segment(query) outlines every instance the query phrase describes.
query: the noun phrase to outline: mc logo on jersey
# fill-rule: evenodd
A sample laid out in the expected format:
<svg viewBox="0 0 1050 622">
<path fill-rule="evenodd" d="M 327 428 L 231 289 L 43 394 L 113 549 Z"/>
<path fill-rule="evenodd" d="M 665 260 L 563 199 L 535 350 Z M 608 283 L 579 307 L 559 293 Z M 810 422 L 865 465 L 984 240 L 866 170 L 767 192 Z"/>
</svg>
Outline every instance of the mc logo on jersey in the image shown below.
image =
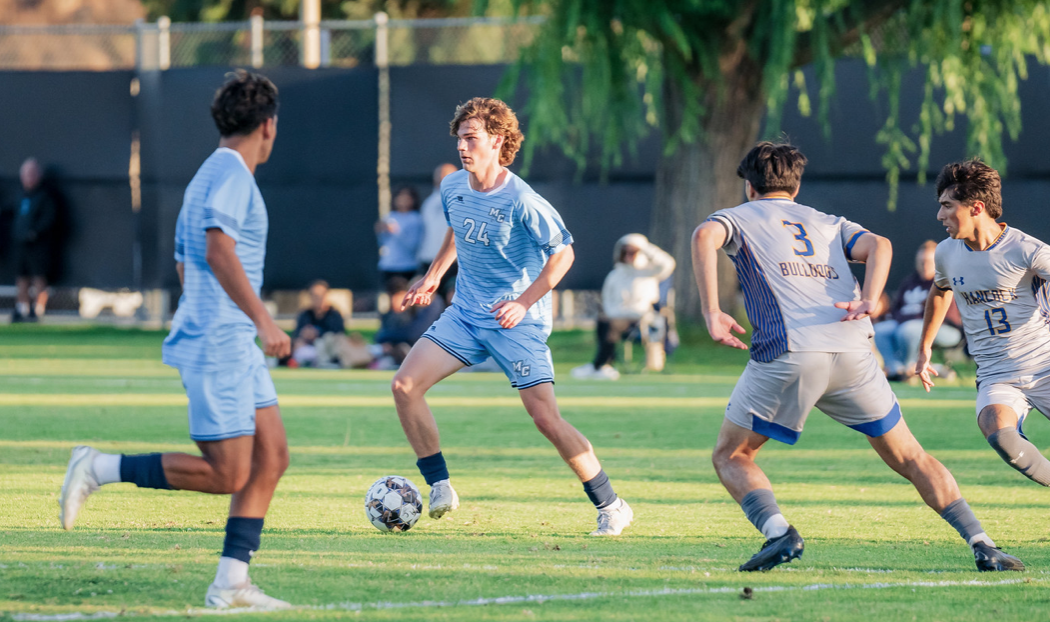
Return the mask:
<svg viewBox="0 0 1050 622">
<path fill-rule="evenodd" d="M 526 377 L 530 375 L 531 366 L 523 364 L 525 362 L 520 360 L 513 363 L 513 370 L 515 374 L 522 377 Z"/>
<path fill-rule="evenodd" d="M 496 208 L 492 208 L 489 213 L 490 217 L 494 217 L 497 222 L 504 222 L 504 216 L 501 210 Z"/>
</svg>

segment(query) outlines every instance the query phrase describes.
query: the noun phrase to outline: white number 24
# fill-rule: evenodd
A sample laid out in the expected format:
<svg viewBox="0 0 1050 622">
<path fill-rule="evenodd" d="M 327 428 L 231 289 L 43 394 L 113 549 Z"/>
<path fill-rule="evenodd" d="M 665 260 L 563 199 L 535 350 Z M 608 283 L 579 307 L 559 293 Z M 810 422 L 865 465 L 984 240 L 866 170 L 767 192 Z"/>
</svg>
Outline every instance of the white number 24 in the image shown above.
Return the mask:
<svg viewBox="0 0 1050 622">
<path fill-rule="evenodd" d="M 487 226 L 487 222 L 482 222 L 479 228 L 475 220 L 468 218 L 463 223 L 468 229 L 464 235 L 464 238 L 468 243 L 475 244 L 479 241 L 483 242 L 486 246 L 490 245 L 490 240 L 487 235 L 486 230 Z M 475 228 L 477 228 L 477 234 L 476 238 L 472 237 L 474 234 Z"/>
</svg>

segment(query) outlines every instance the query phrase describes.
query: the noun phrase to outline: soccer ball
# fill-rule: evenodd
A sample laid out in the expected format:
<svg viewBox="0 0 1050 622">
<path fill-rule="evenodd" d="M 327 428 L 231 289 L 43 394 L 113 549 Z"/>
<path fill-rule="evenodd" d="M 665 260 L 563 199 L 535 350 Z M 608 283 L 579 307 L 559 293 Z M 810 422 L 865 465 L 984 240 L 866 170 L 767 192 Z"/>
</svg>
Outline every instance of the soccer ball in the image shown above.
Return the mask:
<svg viewBox="0 0 1050 622">
<path fill-rule="evenodd" d="M 422 509 L 422 502 L 419 490 L 411 481 L 404 477 L 391 475 L 380 478 L 368 490 L 365 500 L 365 515 L 374 527 L 384 532 L 409 530 L 419 519 Z"/>
</svg>

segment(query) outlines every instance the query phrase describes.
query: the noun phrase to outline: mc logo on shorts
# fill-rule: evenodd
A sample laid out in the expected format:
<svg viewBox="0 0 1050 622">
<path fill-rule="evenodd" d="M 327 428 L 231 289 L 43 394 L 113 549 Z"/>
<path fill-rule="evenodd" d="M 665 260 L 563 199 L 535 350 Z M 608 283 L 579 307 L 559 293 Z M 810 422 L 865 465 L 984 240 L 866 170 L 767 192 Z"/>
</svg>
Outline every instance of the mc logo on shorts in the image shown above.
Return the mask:
<svg viewBox="0 0 1050 622">
<path fill-rule="evenodd" d="M 513 370 L 518 376 L 526 377 L 530 375 L 531 368 L 529 365 L 525 365 L 523 361 L 515 361 L 513 364 Z"/>
</svg>

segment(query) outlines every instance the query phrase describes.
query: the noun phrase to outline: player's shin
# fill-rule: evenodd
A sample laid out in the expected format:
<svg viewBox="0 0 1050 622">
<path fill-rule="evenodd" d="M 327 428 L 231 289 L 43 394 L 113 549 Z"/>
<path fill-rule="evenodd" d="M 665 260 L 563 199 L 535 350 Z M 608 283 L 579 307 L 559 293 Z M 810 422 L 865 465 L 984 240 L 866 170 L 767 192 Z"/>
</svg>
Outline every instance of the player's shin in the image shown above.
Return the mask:
<svg viewBox="0 0 1050 622">
<path fill-rule="evenodd" d="M 769 540 L 783 536 L 787 532 L 790 525 L 781 513 L 772 491 L 767 489 L 757 489 L 748 493 L 741 501 L 741 507 L 747 517 L 758 530 Z"/>
<path fill-rule="evenodd" d="M 121 455 L 119 463 L 119 481 L 133 483 L 140 487 L 167 490 L 172 489 L 164 472 L 164 468 L 162 464 L 162 454 L 158 453 L 130 455 Z"/>
<path fill-rule="evenodd" d="M 1050 460 L 1043 456 L 1033 444 L 1021 436 L 1015 428 L 1008 427 L 1000 429 L 987 437 L 988 442 L 1002 458 L 1006 463 L 1033 481 L 1044 486 L 1050 486 Z"/>
<path fill-rule="evenodd" d="M 971 547 L 977 542 L 982 542 L 992 547 L 996 546 L 994 542 L 989 538 L 967 502 L 963 499 L 959 498 L 947 506 L 939 515 L 950 524 Z"/>
</svg>

